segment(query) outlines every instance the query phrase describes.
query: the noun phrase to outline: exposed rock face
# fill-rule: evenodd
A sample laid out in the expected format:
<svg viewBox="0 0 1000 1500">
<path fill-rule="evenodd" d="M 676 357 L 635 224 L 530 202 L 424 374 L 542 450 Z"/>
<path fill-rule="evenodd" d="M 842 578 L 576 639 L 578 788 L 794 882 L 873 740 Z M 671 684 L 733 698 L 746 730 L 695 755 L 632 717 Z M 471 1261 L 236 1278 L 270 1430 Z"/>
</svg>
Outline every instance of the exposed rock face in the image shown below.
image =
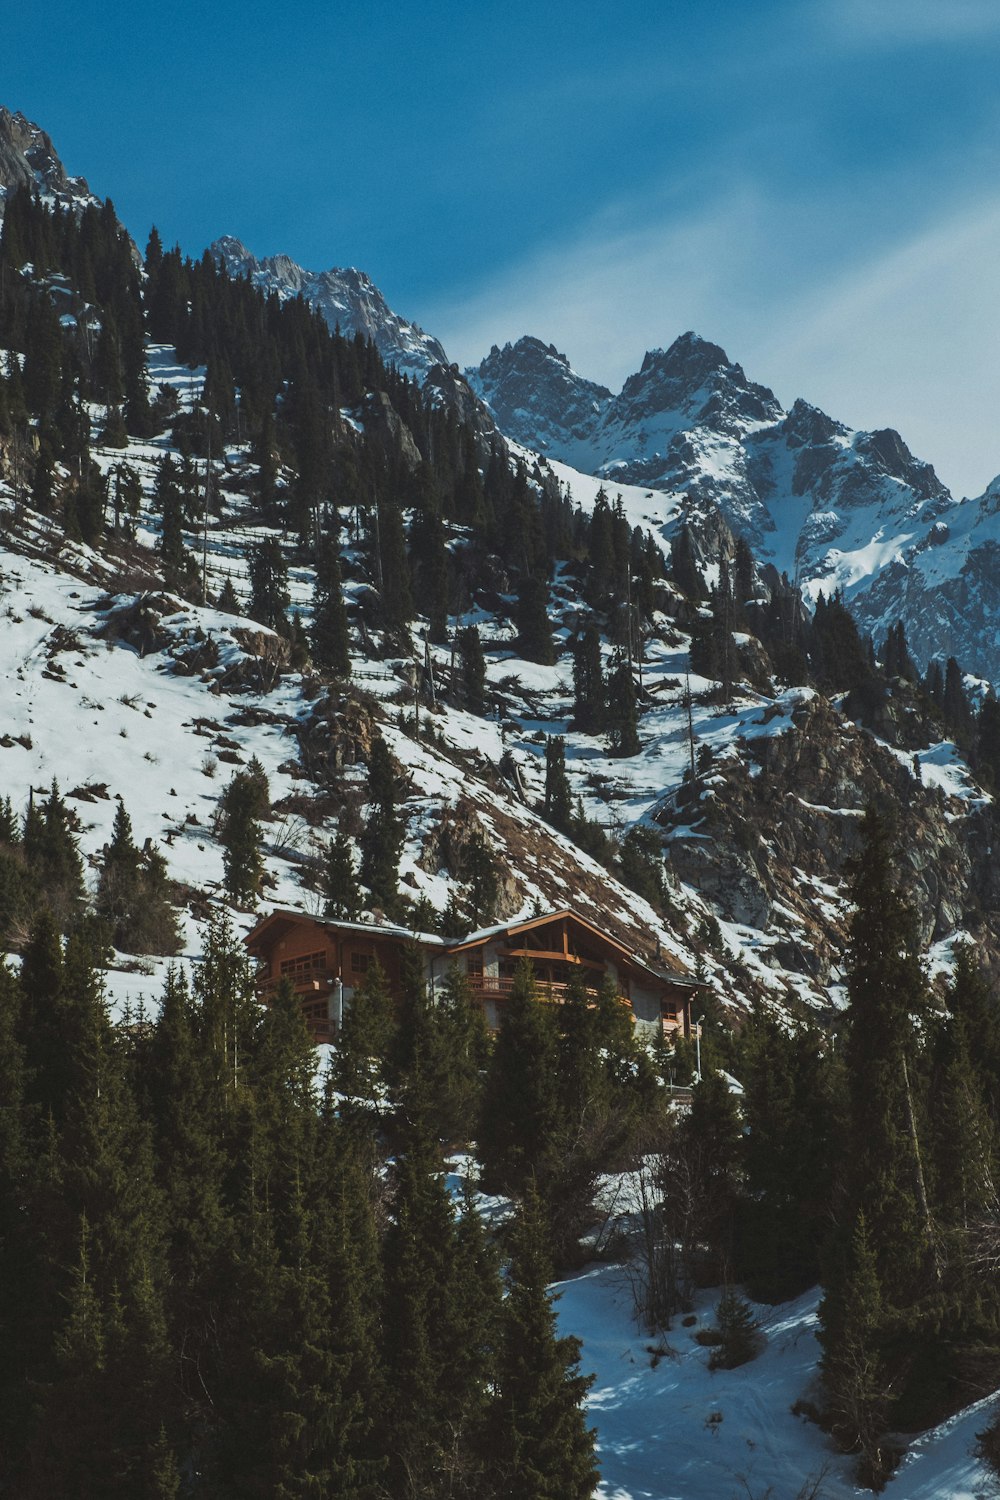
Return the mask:
<svg viewBox="0 0 1000 1500">
<path fill-rule="evenodd" d="M 447 356 L 440 343 L 417 326 L 400 317 L 388 305 L 377 287 L 365 273 L 354 268 L 335 268 L 322 272 L 307 271 L 285 255 L 257 259 L 239 240 L 228 236 L 216 240 L 211 247 L 212 256 L 233 276 L 245 276 L 267 293 L 275 292 L 282 301 L 300 295 L 317 309 L 331 328 L 351 337 L 358 333 L 372 340 L 386 364 L 393 364 L 402 372 L 421 380 L 434 365 L 447 364 Z"/>
<path fill-rule="evenodd" d="M 36 186 L 42 194 L 64 204 L 71 203 L 97 202 L 83 177 L 69 177 L 56 152 L 50 136 L 22 115 L 0 107 L 0 216 L 3 212 L 4 202 L 10 192 L 20 186 Z"/>
<path fill-rule="evenodd" d="M 870 588 L 851 602 L 861 626 L 880 639 L 897 618 L 904 621 L 911 650 L 920 661 L 953 655 L 966 670 L 1000 683 L 1000 478 L 994 480 L 981 497 L 940 508 L 935 518 L 873 581 Z"/>
<path fill-rule="evenodd" d="M 527 336 L 501 350 L 495 345 L 477 369 L 465 371 L 470 385 L 491 410 L 503 432 L 520 443 L 558 458 L 589 444 L 597 422 L 611 400 L 611 391 L 575 374 L 566 357 L 552 346 Z"/>
<path fill-rule="evenodd" d="M 424 395 L 431 403 L 455 413 L 459 425 L 472 433 L 479 465 L 484 467 L 495 443 L 504 446 L 491 412 L 479 398 L 456 364 L 431 367 L 424 381 Z"/>
<path fill-rule="evenodd" d="M 869 804 L 896 811 L 904 887 L 919 917 L 922 942 L 929 945 L 962 926 L 975 930 L 987 958 L 995 964 L 1000 956 L 1000 887 L 992 857 L 992 812 L 989 804 L 963 803 L 915 780 L 903 760 L 837 714 L 824 699 L 815 696 L 801 706 L 785 734 L 751 741 L 745 756 L 717 760 L 684 799 L 662 810 L 660 822 L 677 830 L 670 842 L 671 869 L 714 902 L 726 920 L 762 929 L 774 963 L 825 983 L 835 978 L 847 938 L 847 915 L 842 883 L 850 860 L 860 852 L 863 812 Z"/>
<path fill-rule="evenodd" d="M 420 451 L 410 429 L 402 420 L 384 392 L 369 393 L 364 402 L 363 415 L 366 431 L 378 437 L 384 443 L 387 452 L 399 452 L 404 463 L 411 473 L 421 464 Z"/>
</svg>

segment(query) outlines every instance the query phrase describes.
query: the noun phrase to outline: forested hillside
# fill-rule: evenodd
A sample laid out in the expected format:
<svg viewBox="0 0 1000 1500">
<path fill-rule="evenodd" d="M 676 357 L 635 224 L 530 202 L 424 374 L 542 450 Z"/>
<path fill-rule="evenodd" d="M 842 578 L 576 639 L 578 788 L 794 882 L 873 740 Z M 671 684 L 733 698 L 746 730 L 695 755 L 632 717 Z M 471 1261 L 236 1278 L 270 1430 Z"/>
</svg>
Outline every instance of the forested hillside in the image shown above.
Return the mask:
<svg viewBox="0 0 1000 1500">
<path fill-rule="evenodd" d="M 623 1265 L 640 1328 L 661 1342 L 706 1285 L 728 1287 L 704 1339 L 720 1371 L 752 1359 L 761 1343 L 738 1287 L 767 1302 L 821 1285 L 822 1384 L 807 1397 L 817 1441 L 856 1455 L 865 1484 L 884 1484 L 906 1439 L 1000 1386 L 996 1261 L 1000 1032 L 993 981 L 1000 945 L 994 792 L 1000 761 L 996 696 L 949 656 L 916 668 L 901 624 L 870 641 L 838 591 L 809 601 L 716 512 L 680 496 L 588 478 L 509 443 L 454 366 L 433 365 L 420 384 L 383 361 L 373 338 L 342 335 L 307 304 L 150 238 L 141 254 L 107 202 L 59 200 L 23 184 L 8 191 L 0 240 L 0 525 L 5 713 L 0 738 L 0 1069 L 0 1295 L 3 1485 L 16 1495 L 591 1496 L 604 1454 L 577 1341 L 558 1335 L 548 1283 L 594 1260 Z M 523 967 L 499 1034 L 491 1038 L 458 970 L 432 1006 L 414 964 L 398 1006 L 373 968 L 332 1047 L 315 1057 L 291 989 L 260 1007 L 239 932 L 272 905 L 446 936 L 569 905 L 600 921 L 633 951 L 699 980 L 695 1037 L 675 1043 L 637 1030 L 611 988 L 546 1005 Z"/>
</svg>

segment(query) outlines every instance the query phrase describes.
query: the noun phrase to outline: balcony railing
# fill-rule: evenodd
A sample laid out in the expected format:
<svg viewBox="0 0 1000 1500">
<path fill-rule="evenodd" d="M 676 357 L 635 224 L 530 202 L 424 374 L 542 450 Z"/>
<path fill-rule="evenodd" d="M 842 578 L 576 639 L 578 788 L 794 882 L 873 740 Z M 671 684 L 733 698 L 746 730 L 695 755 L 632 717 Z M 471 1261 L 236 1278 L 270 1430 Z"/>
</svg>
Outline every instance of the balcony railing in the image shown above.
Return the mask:
<svg viewBox="0 0 1000 1500">
<path fill-rule="evenodd" d="M 295 994 L 302 996 L 317 993 L 325 993 L 329 991 L 332 981 L 327 971 L 311 971 L 307 973 L 282 975 L 277 978 L 257 978 L 256 983 L 258 994 L 263 998 L 268 998 L 274 995 L 282 981 L 289 980 Z"/>
<path fill-rule="evenodd" d="M 485 997 L 506 997 L 510 995 L 517 981 L 511 976 L 467 975 L 468 984 L 474 994 Z M 568 983 L 535 979 L 537 998 L 559 1004 L 564 1004 L 571 987 Z M 587 986 L 585 991 L 589 1004 L 596 1004 L 599 992 L 596 988 Z M 619 1003 L 628 1006 L 631 1002 L 620 993 L 617 997 Z"/>
</svg>

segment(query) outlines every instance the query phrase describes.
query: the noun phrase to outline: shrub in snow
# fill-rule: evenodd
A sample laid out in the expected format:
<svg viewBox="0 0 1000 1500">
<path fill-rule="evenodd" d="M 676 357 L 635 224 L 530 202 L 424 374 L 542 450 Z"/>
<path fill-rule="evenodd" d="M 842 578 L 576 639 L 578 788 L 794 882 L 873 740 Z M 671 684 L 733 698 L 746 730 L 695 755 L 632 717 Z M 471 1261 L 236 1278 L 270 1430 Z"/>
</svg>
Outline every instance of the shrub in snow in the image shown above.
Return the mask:
<svg viewBox="0 0 1000 1500">
<path fill-rule="evenodd" d="M 716 1308 L 719 1341 L 710 1356 L 709 1365 L 711 1369 L 732 1369 L 750 1361 L 760 1352 L 762 1345 L 762 1336 L 749 1304 L 735 1292 L 727 1288 Z"/>
</svg>

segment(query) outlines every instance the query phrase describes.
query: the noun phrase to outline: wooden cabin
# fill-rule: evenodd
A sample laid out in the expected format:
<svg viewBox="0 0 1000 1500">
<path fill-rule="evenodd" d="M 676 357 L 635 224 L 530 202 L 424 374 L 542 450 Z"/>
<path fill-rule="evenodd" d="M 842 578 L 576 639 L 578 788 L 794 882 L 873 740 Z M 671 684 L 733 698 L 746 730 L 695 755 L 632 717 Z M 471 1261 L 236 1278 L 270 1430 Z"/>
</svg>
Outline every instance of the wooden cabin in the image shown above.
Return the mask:
<svg viewBox="0 0 1000 1500">
<path fill-rule="evenodd" d="M 696 981 L 635 954 L 627 946 L 595 924 L 566 909 L 524 921 L 493 926 L 460 939 L 448 940 L 396 926 L 344 922 L 278 909 L 260 921 L 244 940 L 258 964 L 257 980 L 259 996 L 265 1003 L 283 978 L 289 980 L 300 999 L 314 1042 L 331 1040 L 356 988 L 375 959 L 385 971 L 391 992 L 401 994 L 401 957 L 407 945 L 415 945 L 422 954 L 425 980 L 432 996 L 453 963 L 463 970 L 492 1030 L 499 1028 L 519 962 L 530 959 L 542 1000 L 562 1004 L 571 976 L 582 973 L 586 987 L 594 993 L 610 976 L 622 1003 L 629 1007 L 635 1024 L 645 1030 L 690 1036 L 692 1000 L 699 987 Z"/>
<path fill-rule="evenodd" d="M 300 1000 L 314 1042 L 330 1041 L 335 1034 L 345 1006 L 349 1006 L 354 990 L 376 959 L 386 973 L 391 992 L 399 994 L 401 987 L 401 959 L 405 945 L 416 943 L 426 955 L 445 950 L 444 940 L 399 927 L 335 921 L 279 909 L 259 921 L 245 939 L 250 955 L 259 962 L 256 978 L 259 996 L 266 1003 L 283 979 L 289 979 Z"/>
<path fill-rule="evenodd" d="M 636 1023 L 646 1029 L 660 1027 L 667 1033 L 690 1035 L 692 998 L 698 987 L 695 981 L 640 958 L 618 940 L 592 922 L 567 909 L 525 921 L 494 927 L 448 945 L 448 956 L 465 968 L 471 987 L 480 998 L 491 1029 L 498 1028 L 519 962 L 530 959 L 541 997 L 557 1004 L 563 1002 L 567 985 L 574 974 L 582 974 L 586 987 L 595 993 L 608 977 L 614 981 L 620 1000 L 629 1006 Z"/>
</svg>

